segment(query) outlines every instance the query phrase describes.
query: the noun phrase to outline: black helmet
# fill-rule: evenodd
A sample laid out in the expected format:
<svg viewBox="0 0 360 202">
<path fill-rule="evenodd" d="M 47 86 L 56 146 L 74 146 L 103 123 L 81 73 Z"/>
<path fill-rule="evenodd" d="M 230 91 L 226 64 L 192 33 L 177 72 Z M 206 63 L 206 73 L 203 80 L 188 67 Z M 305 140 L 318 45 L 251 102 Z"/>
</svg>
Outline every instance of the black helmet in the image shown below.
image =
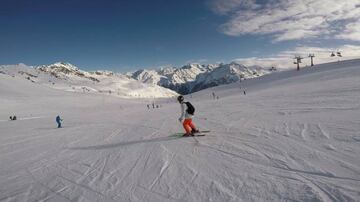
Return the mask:
<svg viewBox="0 0 360 202">
<path fill-rule="evenodd" d="M 184 99 L 185 98 L 181 95 L 177 97 L 178 102 L 181 103 Z"/>
</svg>

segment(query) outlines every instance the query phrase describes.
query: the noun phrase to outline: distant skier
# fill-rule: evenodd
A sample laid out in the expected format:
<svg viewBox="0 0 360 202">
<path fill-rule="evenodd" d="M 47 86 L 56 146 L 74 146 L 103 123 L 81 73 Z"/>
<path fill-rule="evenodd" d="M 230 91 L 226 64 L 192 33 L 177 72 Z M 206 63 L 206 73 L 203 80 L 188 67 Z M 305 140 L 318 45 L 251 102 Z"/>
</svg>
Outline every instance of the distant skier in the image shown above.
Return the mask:
<svg viewBox="0 0 360 202">
<path fill-rule="evenodd" d="M 62 119 L 61 119 L 59 115 L 56 117 L 56 121 L 58 125 L 58 128 L 61 128 L 62 127 L 61 122 L 64 120 Z"/>
<path fill-rule="evenodd" d="M 183 122 L 183 126 L 186 132 L 184 135 L 185 136 L 193 136 L 194 134 L 199 132 L 199 130 L 197 130 L 195 125 L 192 122 L 192 118 L 194 114 L 195 110 L 195 109 L 191 103 L 189 102 L 185 102 L 183 96 L 178 96 L 178 98 L 177 99 L 181 106 L 181 115 L 179 119 L 177 119 L 181 122 Z"/>
</svg>

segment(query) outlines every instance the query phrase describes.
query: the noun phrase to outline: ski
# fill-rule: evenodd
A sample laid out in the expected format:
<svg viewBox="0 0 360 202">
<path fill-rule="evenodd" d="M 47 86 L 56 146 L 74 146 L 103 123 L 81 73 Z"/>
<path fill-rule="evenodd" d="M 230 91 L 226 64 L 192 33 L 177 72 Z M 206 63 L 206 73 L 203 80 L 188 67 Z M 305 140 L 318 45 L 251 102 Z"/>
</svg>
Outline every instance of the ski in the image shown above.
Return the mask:
<svg viewBox="0 0 360 202">
<path fill-rule="evenodd" d="M 206 135 L 202 133 L 208 133 L 212 131 L 208 130 L 205 130 L 203 131 L 199 131 L 199 132 L 189 136 L 184 136 L 184 133 L 176 133 L 170 136 L 175 137 L 179 137 L 177 138 L 186 137 L 199 137 L 204 136 Z"/>
<path fill-rule="evenodd" d="M 205 136 L 205 134 L 193 134 L 195 135 L 185 136 L 184 135 L 181 137 L 194 137 Z"/>
</svg>

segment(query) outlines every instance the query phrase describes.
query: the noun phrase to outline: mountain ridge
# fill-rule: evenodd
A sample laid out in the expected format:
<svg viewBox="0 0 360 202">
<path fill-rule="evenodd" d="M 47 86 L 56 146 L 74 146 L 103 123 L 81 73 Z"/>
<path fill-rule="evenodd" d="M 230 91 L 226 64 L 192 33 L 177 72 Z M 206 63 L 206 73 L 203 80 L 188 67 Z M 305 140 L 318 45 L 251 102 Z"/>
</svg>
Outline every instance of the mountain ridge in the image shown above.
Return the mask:
<svg viewBox="0 0 360 202">
<path fill-rule="evenodd" d="M 154 70 L 142 69 L 134 72 L 125 74 L 132 78 L 140 81 L 146 83 L 156 84 L 175 91 L 181 94 L 188 94 L 211 87 L 240 81 L 246 79 L 262 76 L 271 72 L 273 70 L 257 66 L 247 66 L 234 62 L 227 64 L 222 63 L 218 64 L 210 64 L 204 65 L 195 63 L 186 65 L 179 68 L 173 67 L 168 67 L 164 69 Z"/>
<path fill-rule="evenodd" d="M 178 67 L 170 66 L 157 69 L 142 69 L 132 72 L 128 72 L 124 74 L 106 70 L 88 71 L 84 71 L 71 63 L 63 62 L 58 62 L 47 65 L 34 66 L 32 68 L 41 72 L 49 74 L 57 79 L 64 80 L 69 82 L 76 86 L 81 85 L 78 81 L 85 82 L 87 87 L 80 87 L 80 89 L 86 89 L 86 91 L 119 91 L 116 86 L 106 89 L 103 84 L 105 79 L 108 81 L 108 85 L 112 85 L 109 78 L 112 78 L 116 80 L 135 80 L 143 84 L 157 88 L 156 86 L 165 88 L 168 90 L 175 91 L 176 93 L 171 93 L 167 92 L 165 97 L 170 95 L 173 96 L 177 93 L 181 94 L 188 94 L 212 87 L 236 82 L 265 75 L 273 71 L 273 70 L 258 66 L 246 66 L 237 62 L 214 64 L 205 64 L 193 63 Z M 98 89 L 94 86 L 97 82 L 102 88 Z M 17 64 L 20 66 L 28 66 L 24 64 Z M 141 96 L 137 93 L 136 97 Z M 157 91 L 161 91 L 159 88 Z M 91 85 L 88 84 L 90 81 Z"/>
<path fill-rule="evenodd" d="M 36 84 L 40 84 L 55 89 L 67 91 L 87 93 L 100 93 L 127 98 L 166 98 L 176 96 L 176 92 L 170 90 L 157 85 L 145 84 L 133 79 L 119 73 L 115 73 L 110 71 L 102 70 L 90 72 L 84 71 L 69 63 L 60 62 L 48 65 L 34 66 L 28 66 L 24 64 L 12 65 L 4 65 L 0 66 L 0 73 L 14 77 L 18 77 L 26 79 Z"/>
</svg>

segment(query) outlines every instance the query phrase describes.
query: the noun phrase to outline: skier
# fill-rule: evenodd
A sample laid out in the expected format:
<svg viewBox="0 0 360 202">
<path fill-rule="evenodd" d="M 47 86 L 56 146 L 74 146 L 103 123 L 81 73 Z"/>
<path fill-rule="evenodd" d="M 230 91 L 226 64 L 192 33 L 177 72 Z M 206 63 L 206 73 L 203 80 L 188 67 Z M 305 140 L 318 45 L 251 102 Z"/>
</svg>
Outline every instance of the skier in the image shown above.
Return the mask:
<svg viewBox="0 0 360 202">
<path fill-rule="evenodd" d="M 58 125 L 58 129 L 59 128 L 63 127 L 61 125 L 61 121 L 64 121 L 60 118 L 59 114 L 56 118 L 56 121 Z"/>
<path fill-rule="evenodd" d="M 181 115 L 179 119 L 177 119 L 181 122 L 183 122 L 183 126 L 186 132 L 183 136 L 194 136 L 194 133 L 198 133 L 200 131 L 198 130 L 197 130 L 195 125 L 192 122 L 192 118 L 194 114 L 195 109 L 190 102 L 185 102 L 183 96 L 178 96 L 178 98 L 177 99 L 181 106 Z"/>
</svg>

